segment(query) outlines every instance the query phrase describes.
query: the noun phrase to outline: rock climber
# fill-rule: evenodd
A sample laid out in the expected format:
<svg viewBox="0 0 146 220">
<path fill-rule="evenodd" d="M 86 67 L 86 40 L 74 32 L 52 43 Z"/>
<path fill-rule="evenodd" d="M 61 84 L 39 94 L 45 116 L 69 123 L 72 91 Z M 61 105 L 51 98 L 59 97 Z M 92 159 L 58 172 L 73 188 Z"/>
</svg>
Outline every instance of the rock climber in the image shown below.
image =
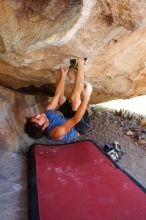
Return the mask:
<svg viewBox="0 0 146 220">
<path fill-rule="evenodd" d="M 27 119 L 25 125 L 25 132 L 32 138 L 36 139 L 40 138 L 44 136 L 49 140 L 57 140 L 65 142 L 69 142 L 77 139 L 80 134 L 85 134 L 90 126 L 90 122 L 89 115 L 87 108 L 90 98 L 92 91 L 92 87 L 90 83 L 84 81 L 84 60 L 82 57 L 75 61 L 77 62 L 77 72 L 75 76 L 75 80 L 72 92 L 68 99 L 65 98 L 64 91 L 65 81 L 67 74 L 69 70 L 69 67 L 62 67 L 57 71 L 56 84 L 56 89 L 55 94 L 51 101 L 46 108 L 46 112 L 37 114 L 37 115 Z M 82 98 L 80 97 L 82 93 Z"/>
</svg>

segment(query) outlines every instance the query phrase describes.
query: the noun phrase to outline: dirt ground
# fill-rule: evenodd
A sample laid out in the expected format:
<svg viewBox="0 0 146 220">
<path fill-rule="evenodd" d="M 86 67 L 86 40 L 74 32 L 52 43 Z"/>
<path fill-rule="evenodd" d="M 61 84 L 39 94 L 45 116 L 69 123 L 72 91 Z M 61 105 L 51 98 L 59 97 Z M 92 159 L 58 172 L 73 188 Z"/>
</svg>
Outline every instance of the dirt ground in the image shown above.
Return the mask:
<svg viewBox="0 0 146 220">
<path fill-rule="evenodd" d="M 91 127 L 88 132 L 88 133 L 85 138 L 88 138 L 93 140 L 97 143 L 99 147 L 103 148 L 105 144 L 113 143 L 114 141 L 118 141 L 124 153 L 122 159 L 118 162 L 119 166 L 125 170 L 140 183 L 146 188 L 146 135 L 141 132 L 146 130 L 142 127 L 140 126 L 135 123 L 134 119 L 131 120 L 122 118 L 121 116 L 117 116 L 113 111 L 108 111 L 102 110 L 100 111 L 93 111 L 93 113 L 91 117 Z M 129 132 L 131 132 L 131 135 L 128 135 Z M 130 130 L 135 130 L 134 132 Z"/>
<path fill-rule="evenodd" d="M 78 139 L 92 139 L 97 143 L 99 147 L 103 148 L 103 145 L 111 143 L 117 140 L 121 146 L 124 153 L 122 159 L 118 162 L 119 166 L 125 170 L 140 183 L 146 188 L 146 136 L 146 132 L 143 128 L 138 125 L 135 125 L 135 121 L 127 119 L 124 119 L 120 116 L 115 115 L 113 112 L 100 110 L 101 111 L 93 110 L 91 117 L 91 127 L 88 131 L 88 133 L 86 136 L 82 136 Z M 0 150 L 0 205 L 0 219 L 15 220 L 27 220 L 27 213 L 28 209 L 27 198 L 27 166 L 26 153 L 10 152 L 5 152 L 4 150 Z M 38 143 L 48 144 L 48 141 L 44 138 L 40 139 Z M 133 127 L 135 126 L 135 130 L 133 133 Z"/>
</svg>

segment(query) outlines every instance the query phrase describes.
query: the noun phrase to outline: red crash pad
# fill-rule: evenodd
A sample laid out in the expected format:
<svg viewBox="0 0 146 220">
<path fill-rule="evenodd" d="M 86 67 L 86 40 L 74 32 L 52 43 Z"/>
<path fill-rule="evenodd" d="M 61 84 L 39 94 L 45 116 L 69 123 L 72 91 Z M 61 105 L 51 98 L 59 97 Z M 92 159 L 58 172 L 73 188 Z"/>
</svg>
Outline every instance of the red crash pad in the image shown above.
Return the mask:
<svg viewBox="0 0 146 220">
<path fill-rule="evenodd" d="M 86 140 L 79 142 L 57 146 L 35 145 L 29 150 L 28 170 L 29 202 L 30 200 L 29 211 L 29 220 L 109 220 L 146 220 L 146 195 L 144 191 L 137 182 L 135 182 L 110 160 L 106 157 L 93 141 Z"/>
</svg>

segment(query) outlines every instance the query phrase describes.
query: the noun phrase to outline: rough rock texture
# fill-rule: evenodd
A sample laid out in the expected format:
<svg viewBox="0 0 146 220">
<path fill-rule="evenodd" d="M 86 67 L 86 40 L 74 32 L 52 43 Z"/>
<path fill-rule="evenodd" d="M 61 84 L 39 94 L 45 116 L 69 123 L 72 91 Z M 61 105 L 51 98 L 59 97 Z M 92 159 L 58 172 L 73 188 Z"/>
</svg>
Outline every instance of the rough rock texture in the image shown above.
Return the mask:
<svg viewBox="0 0 146 220">
<path fill-rule="evenodd" d="M 1 149 L 14 150 L 26 150 L 28 146 L 29 146 L 35 141 L 31 139 L 24 133 L 24 125 L 26 118 L 34 115 L 40 112 L 44 111 L 44 106 L 46 106 L 48 100 L 47 96 L 42 95 L 44 96 L 38 95 L 27 95 L 21 94 L 17 92 L 12 92 L 11 90 L 1 87 L 0 88 L 0 140 L 0 147 Z"/>
<path fill-rule="evenodd" d="M 100 102 L 117 98 L 126 98 L 139 95 L 146 93 L 145 82 L 146 66 L 145 68 L 146 58 L 146 4 L 145 0 L 138 1 L 134 0 L 78 0 L 12 0 L 0 0 L 0 84 L 9 88 L 16 89 L 32 85 L 37 86 L 46 84 L 48 78 L 48 83 L 53 84 L 55 80 L 55 75 L 54 70 L 58 65 L 66 63 L 68 59 L 79 56 L 88 57 L 88 61 L 86 69 L 86 77 L 92 84 L 94 88 L 94 92 L 92 96 L 91 103 Z"/>
</svg>

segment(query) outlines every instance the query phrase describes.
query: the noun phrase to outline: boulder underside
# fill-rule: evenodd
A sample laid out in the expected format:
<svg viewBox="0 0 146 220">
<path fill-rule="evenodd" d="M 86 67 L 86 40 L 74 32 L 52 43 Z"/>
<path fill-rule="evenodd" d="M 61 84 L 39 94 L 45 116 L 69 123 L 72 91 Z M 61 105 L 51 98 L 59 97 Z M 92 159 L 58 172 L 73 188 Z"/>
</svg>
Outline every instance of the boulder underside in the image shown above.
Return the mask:
<svg viewBox="0 0 146 220">
<path fill-rule="evenodd" d="M 87 57 L 88 61 L 86 66 L 85 77 L 94 87 L 94 92 L 92 96 L 91 102 L 97 103 L 118 98 L 127 98 L 143 94 L 146 94 L 145 80 L 146 78 L 146 69 L 145 65 L 146 59 L 146 4 L 145 0 L 138 1 L 134 0 L 91 0 L 34 0 L 0 0 L 0 84 L 11 89 L 18 89 L 31 86 L 39 87 L 48 83 L 54 85 L 56 76 L 55 69 L 62 64 L 64 66 L 69 59 L 77 57 Z M 67 82 L 69 88 L 73 77 L 69 76 Z"/>
</svg>

